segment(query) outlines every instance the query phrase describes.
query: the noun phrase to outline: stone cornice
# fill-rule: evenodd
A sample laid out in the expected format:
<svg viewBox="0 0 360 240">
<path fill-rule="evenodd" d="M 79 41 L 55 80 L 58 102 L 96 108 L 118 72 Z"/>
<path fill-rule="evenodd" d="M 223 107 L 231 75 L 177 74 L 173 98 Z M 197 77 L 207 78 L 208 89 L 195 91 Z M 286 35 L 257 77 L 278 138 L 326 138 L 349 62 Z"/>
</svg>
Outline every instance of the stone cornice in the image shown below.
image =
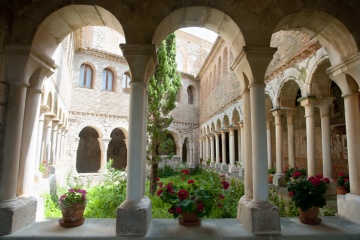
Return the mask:
<svg viewBox="0 0 360 240">
<path fill-rule="evenodd" d="M 82 116 L 99 117 L 103 117 L 111 119 L 124 119 L 128 120 L 128 116 L 123 116 L 107 114 L 92 113 L 86 112 L 70 111 L 69 112 L 69 118 L 71 118 L 73 116 Z"/>
<path fill-rule="evenodd" d="M 75 51 L 78 53 L 86 54 L 89 55 L 105 59 L 113 61 L 122 63 L 127 64 L 126 60 L 123 56 L 114 54 L 104 51 L 98 49 L 90 48 L 79 48 Z"/>
</svg>

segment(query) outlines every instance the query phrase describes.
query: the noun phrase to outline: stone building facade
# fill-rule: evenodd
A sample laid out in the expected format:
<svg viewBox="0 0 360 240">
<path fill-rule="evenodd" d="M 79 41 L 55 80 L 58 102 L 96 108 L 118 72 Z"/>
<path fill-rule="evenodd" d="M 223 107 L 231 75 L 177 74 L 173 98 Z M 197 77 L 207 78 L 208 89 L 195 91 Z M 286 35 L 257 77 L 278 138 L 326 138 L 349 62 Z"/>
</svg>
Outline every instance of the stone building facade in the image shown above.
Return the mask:
<svg viewBox="0 0 360 240">
<path fill-rule="evenodd" d="M 31 2 L 2 1 L 0 11 L 0 63 L 1 67 L 0 84 L 0 147 L 1 151 L 0 180 L 0 210 L 5 212 L 7 225 L 0 227 L 1 234 L 8 234 L 34 221 L 36 201 L 33 197 L 37 167 L 46 160 L 49 174 L 63 175 L 68 169 L 80 168 L 83 173 L 102 170 L 106 153 L 118 154 L 126 149 L 128 180 L 126 201 L 119 206 L 116 230 L 119 235 L 145 235 L 151 219 L 151 201 L 144 195 L 146 134 L 146 83 L 155 70 L 157 47 L 168 34 L 180 28 L 193 26 L 209 28 L 220 36 L 212 48 L 200 40 L 190 53 L 200 54 L 199 59 L 187 54 L 184 41 L 179 45 L 183 84 L 175 114 L 176 120 L 170 129 L 177 144 L 178 154 L 192 164 L 202 158 L 211 160 L 211 167 L 244 174 L 245 194 L 239 201 L 237 217 L 254 234 L 277 234 L 281 232 L 278 210 L 269 201 L 266 175 L 268 166 L 276 166 L 277 172 L 274 183 L 280 185 L 282 181 L 282 171 L 287 165 L 306 167 L 310 176 L 321 172 L 325 177 L 334 178 L 339 171 L 349 170 L 351 193 L 337 199 L 339 216 L 359 223 L 360 195 L 360 167 L 358 159 L 360 152 L 360 106 L 359 93 L 360 79 L 359 30 L 360 23 L 358 3 L 354 0 L 338 1 L 287 1 L 265 2 L 261 0 L 251 1 L 162 1 L 116 2 L 83 0 L 81 6 L 67 1 L 55 2 L 40 0 Z M 120 49 L 110 50 L 116 35 L 107 36 L 103 29 L 80 28 L 87 26 L 107 26 L 122 36 Z M 84 162 L 77 165 L 76 159 L 87 159 L 87 154 L 92 155 L 97 166 L 89 170 Z M 132 80 L 128 91 L 120 86 L 130 71 Z M 106 102 L 106 107 L 99 107 L 102 102 Z M 116 79 L 111 85 L 107 79 Z M 107 80 L 103 85 L 104 75 Z"/>
</svg>

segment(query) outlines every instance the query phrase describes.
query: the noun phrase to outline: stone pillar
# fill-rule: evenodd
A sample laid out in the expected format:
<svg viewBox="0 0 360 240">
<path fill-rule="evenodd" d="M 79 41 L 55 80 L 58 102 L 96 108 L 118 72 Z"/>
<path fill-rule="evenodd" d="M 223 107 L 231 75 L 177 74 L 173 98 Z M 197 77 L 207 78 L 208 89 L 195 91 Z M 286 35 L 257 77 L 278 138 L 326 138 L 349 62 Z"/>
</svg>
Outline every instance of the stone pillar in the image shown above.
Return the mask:
<svg viewBox="0 0 360 240">
<path fill-rule="evenodd" d="M 221 170 L 226 171 L 228 170 L 228 167 L 226 161 L 226 131 L 227 130 L 223 129 L 221 131 L 222 148 L 222 159 Z"/>
<path fill-rule="evenodd" d="M 237 218 L 254 234 L 278 234 L 281 232 L 279 211 L 277 207 L 272 204 L 268 199 L 268 182 L 267 177 L 268 173 L 267 162 L 267 140 L 265 136 L 266 132 L 266 119 L 264 81 L 265 72 L 272 59 L 275 49 L 264 47 L 244 47 L 244 50 L 236 60 L 233 65 L 234 70 L 237 71 L 237 65 L 241 66 L 246 64 L 246 58 L 252 73 L 252 77 L 248 87 L 250 90 L 251 119 L 252 151 L 252 166 L 253 168 L 251 172 L 253 180 L 253 197 L 251 201 L 245 202 L 241 198 L 238 207 Z M 237 64 L 238 61 L 244 64 Z M 245 169 L 245 176 L 248 174 Z"/>
<path fill-rule="evenodd" d="M 64 163 L 65 159 L 65 155 L 66 147 L 66 142 L 67 130 L 65 126 L 63 126 L 62 134 L 61 139 L 61 143 L 62 147 L 60 155 L 60 157 Z"/>
<path fill-rule="evenodd" d="M 0 228 L 0 235 L 10 234 L 23 227 L 34 222 L 35 222 L 37 201 L 35 197 L 21 197 L 17 198 L 17 192 L 19 168 L 20 154 L 25 106 L 26 92 L 28 84 L 15 76 L 9 76 L 13 81 L 9 82 L 7 94 L 6 125 L 4 134 L 3 151 L 3 156 L 6 156 L 6 160 L 1 159 L 0 170 L 0 216 L 1 221 Z M 12 68 L 17 67 L 17 71 L 23 73 L 22 68 L 16 60 L 19 57 L 10 56 L 8 58 L 14 58 L 13 64 L 5 64 L 6 66 L 2 66 L 4 71 L 4 69 L 9 70 L 12 65 Z"/>
<path fill-rule="evenodd" d="M 202 159 L 203 159 L 203 140 L 201 137 L 199 140 L 199 158 Z"/>
<path fill-rule="evenodd" d="M 333 100 L 333 98 L 329 98 L 325 99 L 321 99 L 318 106 L 320 110 L 321 125 L 322 143 L 322 147 L 323 169 L 323 176 L 332 180 L 332 168 L 331 147 L 330 125 L 330 122 L 329 109 L 332 104 Z"/>
<path fill-rule="evenodd" d="M 360 123 L 359 125 L 360 117 L 359 93 L 352 93 L 344 96 L 345 117 L 346 127 L 347 146 L 348 154 L 348 162 L 350 186 L 350 193 L 359 196 L 360 194 L 360 164 L 359 159 L 360 153 L 360 149 L 359 145 L 360 141 Z M 358 222 L 360 221 L 358 218 Z"/>
<path fill-rule="evenodd" d="M 253 195 L 253 191 L 252 166 L 252 150 L 251 119 L 251 115 L 250 96 L 250 92 L 251 91 L 247 90 L 243 93 L 243 103 L 244 111 L 243 115 L 244 117 L 243 121 L 244 137 L 244 166 L 244 195 L 245 196 L 241 197 L 241 201 L 245 204 L 252 199 Z"/>
<path fill-rule="evenodd" d="M 107 166 L 106 168 L 107 162 L 107 152 L 110 140 L 112 140 L 109 138 L 102 138 L 101 141 L 98 138 L 100 146 L 102 146 L 101 149 L 101 163 L 100 167 L 99 172 L 104 173 L 108 172 L 107 171 Z"/>
<path fill-rule="evenodd" d="M 215 158 L 214 149 L 213 134 L 210 134 L 210 153 L 211 157 L 209 158 L 211 158 L 210 167 L 211 167 L 215 168 Z"/>
<path fill-rule="evenodd" d="M 38 133 L 36 151 L 36 159 L 35 157 L 36 163 L 35 170 L 37 170 L 39 176 L 40 175 L 42 174 L 38 171 L 39 167 L 39 163 L 42 163 L 43 159 L 42 158 L 42 154 L 41 154 L 43 150 L 43 141 L 44 137 L 43 132 L 44 134 L 44 129 L 45 111 L 48 109 L 43 106 L 41 106 L 40 114 L 39 118 L 38 129 Z"/>
<path fill-rule="evenodd" d="M 221 168 L 220 158 L 220 154 L 219 139 L 219 134 L 217 131 L 215 134 L 216 155 L 216 163 L 215 167 L 218 169 Z"/>
<path fill-rule="evenodd" d="M 62 147 L 61 143 L 61 139 L 63 124 L 62 122 L 59 122 L 57 128 L 57 138 L 56 143 L 57 141 L 56 150 L 56 161 L 55 161 L 57 164 L 61 163 L 60 155 L 60 151 Z"/>
<path fill-rule="evenodd" d="M 234 131 L 234 127 L 230 127 L 229 130 L 229 155 L 230 159 L 229 170 L 230 173 L 235 172 L 237 172 L 237 170 L 235 162 L 235 142 Z"/>
<path fill-rule="evenodd" d="M 295 139 L 294 120 L 294 111 L 290 111 L 292 110 L 288 111 L 287 112 L 287 120 L 288 138 L 288 151 L 289 165 L 294 168 L 296 167 L 295 148 Z"/>
<path fill-rule="evenodd" d="M 45 139 L 44 144 L 43 156 L 42 160 L 44 161 L 45 159 L 46 163 L 46 167 L 47 166 L 51 164 L 51 145 L 52 127 L 52 120 L 54 116 L 54 115 L 50 113 L 49 115 L 48 112 L 45 116 L 45 130 L 44 135 Z"/>
<path fill-rule="evenodd" d="M 71 175 L 74 176 L 78 175 L 77 169 L 76 165 L 77 167 L 77 153 L 79 146 L 80 139 L 81 138 L 77 137 L 76 136 L 74 144 L 72 149 L 73 155 L 71 166 Z"/>
<path fill-rule="evenodd" d="M 36 161 L 36 147 L 38 135 L 38 121 L 40 110 L 39 104 L 41 95 L 41 90 L 29 87 L 26 94 L 26 98 L 24 118 L 22 135 L 21 142 L 21 151 L 20 157 L 18 178 L 17 195 L 20 196 L 29 196 L 33 195 L 34 185 L 34 180 Z"/>
<path fill-rule="evenodd" d="M 316 174 L 316 162 L 315 135 L 315 128 L 314 113 L 314 109 L 313 98 L 307 98 L 301 101 L 301 106 L 305 107 L 306 128 L 307 144 L 307 164 L 308 176 L 315 176 Z"/>
<path fill-rule="evenodd" d="M 205 163 L 209 158 L 209 136 L 205 136 Z"/>
<path fill-rule="evenodd" d="M 275 118 L 275 127 L 276 147 L 276 173 L 274 176 L 273 180 L 273 184 L 277 186 L 285 186 L 286 184 L 285 177 L 283 173 L 283 141 L 282 137 L 283 133 L 282 126 L 282 119 L 283 111 L 278 109 L 273 109 L 272 112 Z"/>
<path fill-rule="evenodd" d="M 245 149 L 244 136 L 244 126 L 243 122 L 240 122 L 239 125 L 239 129 L 241 142 L 240 146 L 241 152 L 239 156 L 240 156 L 240 160 L 241 167 L 239 169 L 239 175 L 242 177 L 244 177 L 244 153 Z"/>
<path fill-rule="evenodd" d="M 193 141 L 191 140 L 189 140 L 189 162 L 188 166 L 191 167 L 195 167 L 194 163 L 193 154 Z"/>
<path fill-rule="evenodd" d="M 268 162 L 268 168 L 271 168 L 272 166 L 272 154 L 271 137 L 271 122 L 272 118 L 268 117 L 266 122 L 267 138 L 267 146 Z"/>
<path fill-rule="evenodd" d="M 120 46 L 124 56 L 128 63 L 131 70 L 132 78 L 130 84 L 129 128 L 129 138 L 127 187 L 126 200 L 121 204 L 117 210 L 116 229 L 117 235 L 146 235 L 151 219 L 151 203 L 149 198 L 143 196 L 143 182 L 145 178 L 143 170 L 146 163 L 145 155 L 146 146 L 144 138 L 146 130 L 147 94 L 146 90 L 147 86 L 147 81 L 154 72 L 156 63 L 156 54 L 154 45 L 131 44 L 121 44 Z"/>
<path fill-rule="evenodd" d="M 239 167 L 241 163 L 241 153 L 242 155 L 241 146 L 242 141 L 241 138 L 241 126 L 239 126 L 243 124 L 239 122 L 238 125 L 238 132 L 237 136 L 238 142 L 238 157 L 236 165 Z"/>
<path fill-rule="evenodd" d="M 50 164 L 51 165 L 54 167 L 56 164 L 56 155 L 57 141 L 57 137 L 58 127 L 59 119 L 53 119 L 52 122 L 52 132 L 51 147 Z M 53 173 L 55 172 L 50 172 Z"/>
</svg>

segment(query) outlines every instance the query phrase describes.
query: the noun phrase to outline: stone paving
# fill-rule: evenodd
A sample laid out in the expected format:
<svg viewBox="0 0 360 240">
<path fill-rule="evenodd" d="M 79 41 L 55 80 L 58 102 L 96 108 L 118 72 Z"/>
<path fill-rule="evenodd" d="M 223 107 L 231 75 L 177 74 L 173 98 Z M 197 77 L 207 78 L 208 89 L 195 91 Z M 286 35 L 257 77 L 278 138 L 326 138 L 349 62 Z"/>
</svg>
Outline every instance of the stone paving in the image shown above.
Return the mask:
<svg viewBox="0 0 360 240">
<path fill-rule="evenodd" d="M 10 235 L 0 237 L 0 239 L 78 239 L 117 239 L 121 240 L 144 239 L 176 239 L 180 240 L 191 239 L 201 240 L 236 239 L 297 239 L 316 240 L 320 239 L 329 240 L 360 240 L 360 225 L 348 221 L 339 217 L 321 217 L 322 221 L 319 225 L 307 225 L 303 224 L 296 218 L 281 218 L 281 234 L 277 235 L 254 235 L 250 232 L 236 219 L 203 219 L 201 226 L 193 227 L 186 227 L 179 225 L 176 219 L 154 219 L 152 220 L 146 236 L 116 236 L 116 219 L 86 219 L 84 225 L 73 228 L 63 228 L 59 226 L 58 219 L 50 219 L 32 224 Z"/>
</svg>

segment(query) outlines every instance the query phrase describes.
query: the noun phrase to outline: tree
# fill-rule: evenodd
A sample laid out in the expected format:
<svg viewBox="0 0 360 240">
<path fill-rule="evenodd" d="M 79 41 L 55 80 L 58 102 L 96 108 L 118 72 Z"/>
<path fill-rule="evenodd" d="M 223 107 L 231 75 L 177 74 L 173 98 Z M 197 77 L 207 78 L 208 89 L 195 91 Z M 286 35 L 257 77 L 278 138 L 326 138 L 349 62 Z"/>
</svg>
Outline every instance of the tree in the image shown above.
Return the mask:
<svg viewBox="0 0 360 240">
<path fill-rule="evenodd" d="M 180 75 L 177 71 L 176 58 L 176 41 L 175 34 L 171 33 L 160 45 L 157 53 L 158 61 L 158 65 L 154 75 L 150 80 L 148 86 L 148 114 L 147 133 L 148 137 L 147 156 L 147 161 L 151 164 L 150 187 L 149 193 L 153 195 L 156 191 L 157 184 L 156 181 L 158 173 L 158 164 L 160 160 L 160 155 L 166 155 L 171 154 L 173 147 L 173 141 L 167 138 L 168 131 L 167 129 L 172 122 L 171 111 L 176 107 L 175 102 L 177 94 L 180 88 Z"/>
</svg>

